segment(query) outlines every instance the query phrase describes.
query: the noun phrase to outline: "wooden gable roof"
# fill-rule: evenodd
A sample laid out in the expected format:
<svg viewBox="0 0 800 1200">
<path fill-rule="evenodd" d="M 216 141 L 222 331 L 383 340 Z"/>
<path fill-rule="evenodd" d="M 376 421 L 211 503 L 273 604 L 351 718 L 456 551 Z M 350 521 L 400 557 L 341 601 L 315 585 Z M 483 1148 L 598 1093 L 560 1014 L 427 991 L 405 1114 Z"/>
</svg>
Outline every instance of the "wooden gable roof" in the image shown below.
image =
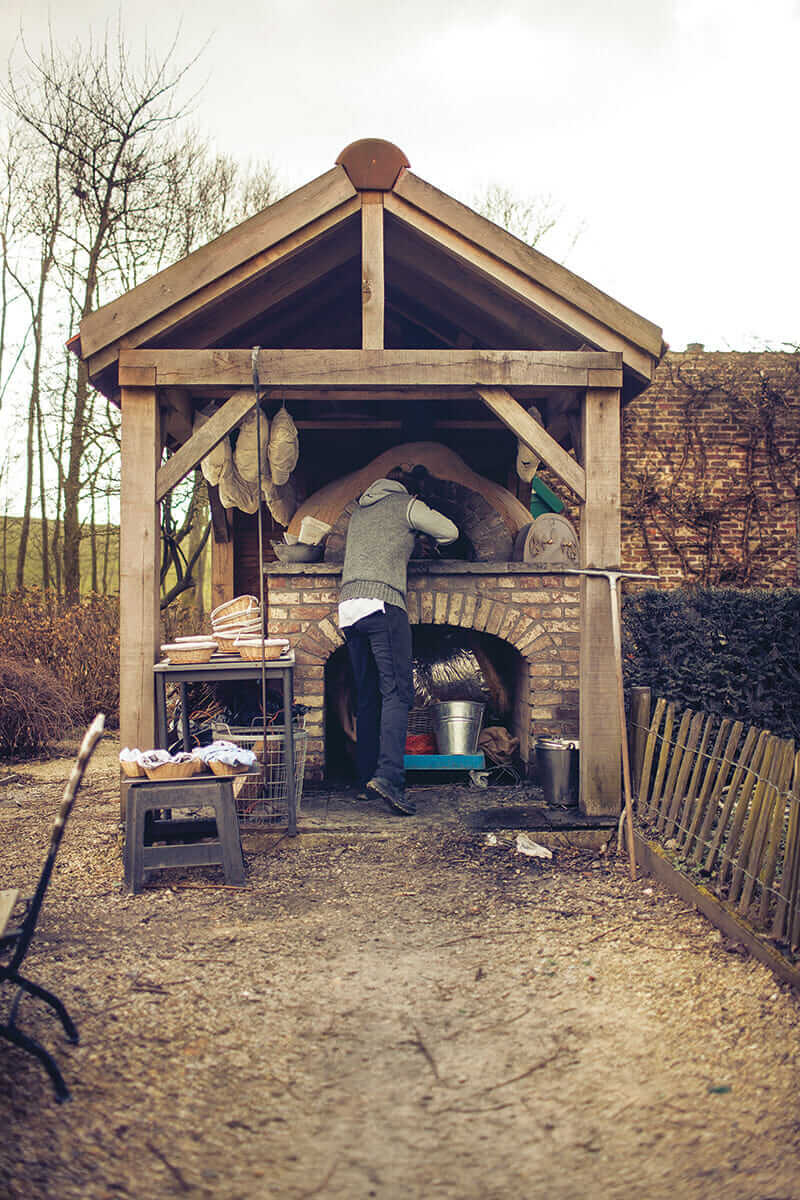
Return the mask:
<svg viewBox="0 0 800 1200">
<path fill-rule="evenodd" d="M 361 209 L 369 203 L 381 203 L 385 214 L 386 348 L 589 349 L 621 352 L 628 395 L 647 385 L 664 348 L 660 329 L 598 289 L 412 173 L 401 150 L 379 139 L 365 139 L 347 147 L 331 170 L 83 319 L 77 350 L 86 361 L 92 383 L 110 397 L 117 391 L 117 364 L 121 348 L 232 348 L 258 344 L 265 347 L 357 348 L 361 346 Z"/>
</svg>

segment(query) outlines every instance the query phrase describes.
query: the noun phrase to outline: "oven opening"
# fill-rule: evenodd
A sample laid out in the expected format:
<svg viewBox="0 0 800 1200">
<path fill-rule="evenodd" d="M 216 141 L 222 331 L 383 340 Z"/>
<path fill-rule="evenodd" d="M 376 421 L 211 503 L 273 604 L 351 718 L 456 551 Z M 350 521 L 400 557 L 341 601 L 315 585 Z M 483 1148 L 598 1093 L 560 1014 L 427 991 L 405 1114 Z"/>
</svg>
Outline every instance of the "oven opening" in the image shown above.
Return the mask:
<svg viewBox="0 0 800 1200">
<path fill-rule="evenodd" d="M 412 626 L 415 699 L 409 718 L 408 753 L 435 753 L 429 705 L 436 700 L 473 700 L 484 704 L 483 730 L 498 730 L 494 737 L 498 744 L 513 745 L 514 760 L 527 759 L 530 723 L 527 666 L 519 652 L 508 643 L 493 635 L 453 626 L 423 624 Z M 346 645 L 331 654 L 325 669 L 325 780 L 330 785 L 354 783 L 356 779 L 354 687 Z"/>
</svg>

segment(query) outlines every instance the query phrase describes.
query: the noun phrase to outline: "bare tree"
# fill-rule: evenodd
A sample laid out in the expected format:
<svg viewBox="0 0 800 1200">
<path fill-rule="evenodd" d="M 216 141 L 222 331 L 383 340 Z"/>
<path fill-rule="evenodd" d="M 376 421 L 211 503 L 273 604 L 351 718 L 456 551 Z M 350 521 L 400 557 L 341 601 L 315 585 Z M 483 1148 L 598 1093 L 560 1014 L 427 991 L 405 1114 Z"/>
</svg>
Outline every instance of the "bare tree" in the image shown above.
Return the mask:
<svg viewBox="0 0 800 1200">
<path fill-rule="evenodd" d="M 15 364 L 25 392 L 15 383 L 16 404 L 24 397 L 27 440 L 26 530 L 30 529 L 37 457 L 42 527 L 42 578 L 74 601 L 80 593 L 80 543 L 83 532 L 93 541 L 93 585 L 108 577 L 107 532 L 101 573 L 93 514 L 108 509 L 118 488 L 119 414 L 89 386 L 85 365 L 63 351 L 64 341 L 88 312 L 277 199 L 282 188 L 272 167 L 244 167 L 224 155 L 215 155 L 197 134 L 186 127 L 181 92 L 189 67 L 176 64 L 174 44 L 160 60 L 146 53 L 139 67 L 132 66 L 121 30 L 115 38 L 61 50 L 51 42 L 36 56 L 23 44 L 0 99 L 17 125 L 0 164 L 0 403 Z M 186 520 L 198 522 L 187 557 L 197 563 L 195 541 L 207 538 L 207 512 L 197 503 L 182 508 L 177 497 L 164 521 L 164 537 L 182 542 L 191 532 Z M 29 331 L 12 344 L 5 342 L 5 314 L 21 297 L 30 312 Z M 20 210 L 26 213 L 25 254 L 19 263 L 10 256 L 10 232 Z M 15 148 L 23 141 L 30 150 L 26 170 L 35 162 L 37 181 L 33 187 L 20 183 L 20 157 Z M 25 534 L 16 578 L 24 568 L 29 532 Z M 32 347 L 32 357 L 22 357 L 25 344 Z M 88 506 L 89 528 L 81 529 Z"/>
<path fill-rule="evenodd" d="M 183 116 L 177 93 L 188 69 L 173 63 L 174 44 L 160 62 L 147 53 L 139 69 L 130 64 L 121 29 L 113 45 L 107 37 L 99 47 L 76 47 L 71 53 L 57 49 L 52 40 L 36 59 L 26 52 L 26 69 L 20 75 L 12 75 L 2 97 L 16 117 L 31 130 L 57 167 L 79 216 L 73 227 L 77 253 L 73 285 L 79 319 L 89 313 L 99 302 L 106 273 L 116 274 L 114 259 L 108 249 L 122 236 L 134 249 L 142 238 L 146 255 L 154 192 L 165 187 L 171 150 L 164 147 L 165 132 Z M 80 596 L 80 521 L 79 514 L 89 386 L 85 365 L 80 363 L 73 397 L 63 478 L 63 582 L 66 599 L 74 601 Z"/>
<path fill-rule="evenodd" d="M 473 206 L 478 212 L 531 246 L 555 243 L 557 233 L 561 241 L 561 248 L 557 251 L 559 259 L 563 261 L 574 247 L 582 231 L 581 225 L 571 232 L 567 232 L 563 210 L 557 206 L 553 199 L 546 195 L 525 199 L 516 195 L 507 187 L 493 182 L 474 198 Z"/>
</svg>

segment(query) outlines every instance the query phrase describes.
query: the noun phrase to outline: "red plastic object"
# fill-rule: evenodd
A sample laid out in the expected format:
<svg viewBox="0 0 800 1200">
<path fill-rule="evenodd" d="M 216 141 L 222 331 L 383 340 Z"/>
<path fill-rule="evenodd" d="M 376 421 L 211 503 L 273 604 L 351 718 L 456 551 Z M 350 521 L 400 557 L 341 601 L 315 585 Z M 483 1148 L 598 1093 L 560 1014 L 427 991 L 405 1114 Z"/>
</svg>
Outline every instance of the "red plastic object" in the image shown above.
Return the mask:
<svg viewBox="0 0 800 1200">
<path fill-rule="evenodd" d="M 406 740 L 406 754 L 436 754 L 436 743 L 433 735 L 429 733 L 422 734 L 408 734 Z"/>
</svg>

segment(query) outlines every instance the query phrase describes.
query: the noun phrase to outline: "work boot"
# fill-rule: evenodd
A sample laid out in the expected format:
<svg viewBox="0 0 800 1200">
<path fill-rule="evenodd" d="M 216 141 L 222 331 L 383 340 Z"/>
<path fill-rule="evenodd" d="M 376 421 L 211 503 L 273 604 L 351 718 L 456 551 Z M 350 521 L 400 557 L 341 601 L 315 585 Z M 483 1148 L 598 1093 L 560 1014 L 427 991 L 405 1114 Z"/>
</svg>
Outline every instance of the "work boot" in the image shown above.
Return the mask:
<svg viewBox="0 0 800 1200">
<path fill-rule="evenodd" d="M 394 785 L 385 778 L 377 776 L 368 781 L 367 790 L 375 793 L 386 801 L 390 808 L 403 815 L 416 815 L 416 803 L 406 798 L 404 791 Z"/>
</svg>

